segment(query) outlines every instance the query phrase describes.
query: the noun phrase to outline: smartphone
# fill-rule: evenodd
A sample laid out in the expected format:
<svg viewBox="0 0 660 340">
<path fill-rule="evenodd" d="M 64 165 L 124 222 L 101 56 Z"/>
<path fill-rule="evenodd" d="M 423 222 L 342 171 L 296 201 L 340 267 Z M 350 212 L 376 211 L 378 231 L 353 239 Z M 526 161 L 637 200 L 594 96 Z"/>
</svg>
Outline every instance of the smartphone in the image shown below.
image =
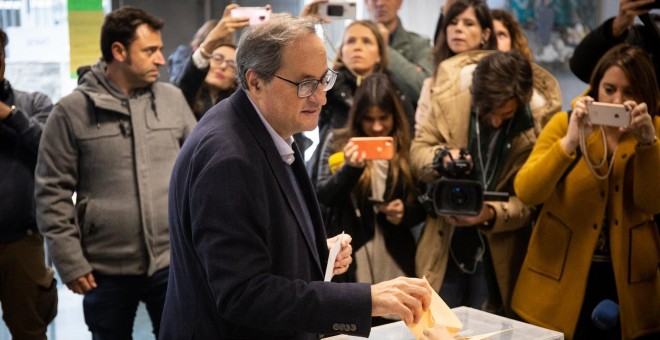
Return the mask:
<svg viewBox="0 0 660 340">
<path fill-rule="evenodd" d="M 253 26 L 261 23 L 269 18 L 271 12 L 264 7 L 239 7 L 231 10 L 231 17 L 249 17 L 249 25 Z"/>
<path fill-rule="evenodd" d="M 349 141 L 358 146 L 358 152 L 365 152 L 365 160 L 389 160 L 393 158 L 394 154 L 394 144 L 393 137 L 354 137 L 349 139 Z"/>
<path fill-rule="evenodd" d="M 589 118 L 592 124 L 619 127 L 628 127 L 630 120 L 630 112 L 628 108 L 621 104 L 615 104 L 596 102 L 587 104 Z"/>
<path fill-rule="evenodd" d="M 639 7 L 640 10 L 653 9 L 655 9 L 660 8 L 660 0 L 656 0 L 656 1 L 650 4 L 649 4 Z"/>
<path fill-rule="evenodd" d="M 340 19 L 349 19 L 356 20 L 356 2 L 333 2 L 331 3 L 323 3 L 319 4 L 319 14 L 321 18 Z"/>
<path fill-rule="evenodd" d="M 384 200 L 372 197 L 369 197 L 367 201 L 374 205 L 377 205 L 385 203 L 385 201 Z"/>
</svg>

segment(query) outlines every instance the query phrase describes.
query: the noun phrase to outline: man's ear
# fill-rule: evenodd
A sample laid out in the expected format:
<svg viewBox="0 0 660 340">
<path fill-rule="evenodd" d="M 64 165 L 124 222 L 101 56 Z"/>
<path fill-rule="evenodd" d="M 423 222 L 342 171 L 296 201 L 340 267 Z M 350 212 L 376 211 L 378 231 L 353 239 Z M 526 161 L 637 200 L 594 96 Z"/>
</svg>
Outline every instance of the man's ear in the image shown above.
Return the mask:
<svg viewBox="0 0 660 340">
<path fill-rule="evenodd" d="M 128 55 L 128 52 L 126 48 L 122 43 L 118 42 L 114 42 L 111 46 L 112 56 L 113 54 L 113 59 L 118 61 L 121 62 L 125 61 Z"/>
<path fill-rule="evenodd" d="M 262 80 L 252 69 L 248 69 L 246 72 L 246 78 L 249 90 L 256 92 L 260 91 L 260 87 Z"/>
</svg>

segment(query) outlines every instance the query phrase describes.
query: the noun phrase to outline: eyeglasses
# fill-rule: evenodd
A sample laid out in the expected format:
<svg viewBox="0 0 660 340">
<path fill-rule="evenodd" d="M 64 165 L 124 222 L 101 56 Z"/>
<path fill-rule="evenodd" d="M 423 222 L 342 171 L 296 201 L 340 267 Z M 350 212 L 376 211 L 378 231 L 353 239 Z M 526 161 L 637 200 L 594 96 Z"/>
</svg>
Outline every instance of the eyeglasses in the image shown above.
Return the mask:
<svg viewBox="0 0 660 340">
<path fill-rule="evenodd" d="M 226 62 L 227 67 L 229 67 L 235 69 L 237 65 L 235 60 L 225 59 L 225 57 L 221 54 L 212 54 L 212 58 L 211 59 L 219 64 L 221 64 L 224 62 Z"/>
<path fill-rule="evenodd" d="M 297 86 L 297 96 L 301 98 L 305 98 L 311 96 L 317 88 L 319 84 L 323 84 L 323 91 L 326 92 L 332 88 L 335 82 L 337 77 L 337 73 L 329 68 L 324 76 L 317 80 L 306 80 L 298 83 L 284 78 L 279 76 L 275 75 L 275 77 L 291 84 Z"/>
</svg>

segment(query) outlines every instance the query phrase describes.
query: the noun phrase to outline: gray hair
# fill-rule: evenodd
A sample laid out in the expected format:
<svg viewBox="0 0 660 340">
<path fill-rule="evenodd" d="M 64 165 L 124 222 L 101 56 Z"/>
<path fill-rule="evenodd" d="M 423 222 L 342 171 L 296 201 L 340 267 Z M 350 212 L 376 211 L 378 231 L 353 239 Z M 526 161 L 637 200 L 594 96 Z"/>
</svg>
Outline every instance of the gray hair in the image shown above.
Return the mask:
<svg viewBox="0 0 660 340">
<path fill-rule="evenodd" d="M 315 34 L 315 25 L 319 20 L 311 17 L 296 17 L 287 13 L 272 14 L 269 19 L 258 25 L 249 28 L 240 38 L 236 52 L 238 85 L 244 90 L 248 89 L 246 72 L 249 68 L 267 82 L 271 81 L 275 74 L 282 64 L 282 56 L 284 49 L 292 44 L 299 38 L 309 34 Z"/>
</svg>

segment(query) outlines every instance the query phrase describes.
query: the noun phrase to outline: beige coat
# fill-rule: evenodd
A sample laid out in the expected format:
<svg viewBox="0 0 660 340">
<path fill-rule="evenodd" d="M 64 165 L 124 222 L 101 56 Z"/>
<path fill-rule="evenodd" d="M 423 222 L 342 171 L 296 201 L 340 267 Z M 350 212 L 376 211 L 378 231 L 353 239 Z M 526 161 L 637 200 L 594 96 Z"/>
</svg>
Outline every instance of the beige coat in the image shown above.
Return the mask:
<svg viewBox="0 0 660 340">
<path fill-rule="evenodd" d="M 556 79 L 541 67 L 534 66 L 534 93 L 530 104 L 536 128 L 525 131 L 513 139 L 510 154 L 503 168 L 500 181 L 495 190 L 509 192 L 511 196 L 508 202 L 485 202 L 495 209 L 497 217 L 494 225 L 487 235 L 499 287 L 506 309 L 510 305 L 511 293 L 524 257 L 531 226 L 530 221 L 531 209 L 520 201 L 513 193 L 513 178 L 529 155 L 542 127 L 561 106 L 561 93 Z M 432 163 L 436 150 L 446 146 L 452 148 L 467 147 L 471 105 L 471 95 L 469 89 L 473 72 L 477 62 L 490 51 L 474 51 L 461 54 L 446 60 L 441 64 L 432 88 L 431 97 L 431 110 L 422 121 L 418 122 L 420 128 L 412 144 L 411 159 L 413 166 L 426 181 L 430 181 L 438 177 L 423 176 L 422 169 Z M 416 259 L 416 271 L 418 276 L 426 276 L 434 289 L 438 292 L 445 274 L 453 228 L 441 218 L 428 218 L 418 244 Z"/>
</svg>

